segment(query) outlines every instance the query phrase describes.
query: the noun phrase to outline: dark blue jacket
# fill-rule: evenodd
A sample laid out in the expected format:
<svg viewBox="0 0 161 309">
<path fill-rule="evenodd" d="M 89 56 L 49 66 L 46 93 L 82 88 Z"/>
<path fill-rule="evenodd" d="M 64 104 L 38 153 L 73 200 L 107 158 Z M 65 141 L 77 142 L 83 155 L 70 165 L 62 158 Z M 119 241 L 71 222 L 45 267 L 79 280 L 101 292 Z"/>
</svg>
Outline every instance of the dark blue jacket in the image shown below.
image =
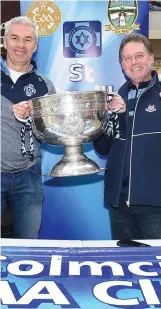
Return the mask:
<svg viewBox="0 0 161 309">
<path fill-rule="evenodd" d="M 33 133 L 34 159 L 35 160 L 31 161 L 28 154 L 22 155 L 21 150 L 22 143 L 21 136 L 21 132 L 24 122 L 18 120 L 14 115 L 12 108 L 12 104 L 17 103 L 31 99 L 37 97 L 55 93 L 55 88 L 52 82 L 47 78 L 42 75 L 36 71 L 36 64 L 33 62 L 31 63 L 29 72 L 19 77 L 15 84 L 10 77 L 10 72 L 7 67 L 5 63 L 4 59 L 1 59 L 1 170 L 4 172 L 13 172 L 22 171 L 29 168 L 33 165 L 40 161 L 40 144 L 38 140 Z M 27 152 L 30 148 L 30 137 L 29 132 L 30 131 L 26 130 L 25 135 L 25 144 Z"/>
<path fill-rule="evenodd" d="M 128 201 L 129 205 L 142 205 L 161 206 L 161 84 L 159 81 L 157 74 L 155 74 L 145 91 L 144 90 L 138 99 L 134 113 L 133 122 L 131 144 L 130 159 L 129 186 Z M 105 204 L 109 204 L 118 206 L 122 184 L 126 150 L 127 146 L 127 141 L 126 137 L 127 131 L 127 119 L 128 117 L 127 112 L 118 114 L 120 127 L 120 138 L 109 137 L 104 134 L 94 143 L 96 149 L 98 153 L 105 156 L 108 155 L 107 168 L 105 172 L 105 181 L 104 196 Z M 119 93 L 126 103 L 129 91 L 130 81 L 128 81 L 120 88 Z"/>
<path fill-rule="evenodd" d="M 1 58 L 1 85 L 2 83 L 1 91 L 1 95 L 14 104 L 14 103 L 18 103 L 23 101 L 27 101 L 33 98 L 43 96 L 46 94 L 51 94 L 56 93 L 55 88 L 50 80 L 39 73 L 37 72 L 36 68 L 36 64 L 32 59 L 30 66 L 30 72 L 26 73 L 19 77 L 15 84 L 13 82 L 11 78 L 10 79 L 10 74 L 8 68 L 6 67 L 4 59 Z"/>
</svg>

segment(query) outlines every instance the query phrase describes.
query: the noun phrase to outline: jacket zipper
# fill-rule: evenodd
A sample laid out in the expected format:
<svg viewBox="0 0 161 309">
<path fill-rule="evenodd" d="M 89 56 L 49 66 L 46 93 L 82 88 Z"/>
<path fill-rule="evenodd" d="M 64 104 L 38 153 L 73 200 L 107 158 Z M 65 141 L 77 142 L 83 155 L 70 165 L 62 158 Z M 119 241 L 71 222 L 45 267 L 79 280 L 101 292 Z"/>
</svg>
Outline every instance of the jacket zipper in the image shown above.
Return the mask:
<svg viewBox="0 0 161 309">
<path fill-rule="evenodd" d="M 122 167 L 121 176 L 121 180 L 123 178 L 124 165 L 126 154 L 127 144 L 127 140 L 126 142 L 126 146 L 124 152 L 124 159 Z M 118 206 L 119 202 L 120 194 L 119 195 L 118 193 L 118 198 L 117 202 L 115 206 Z M 119 194 L 121 191 L 122 183 L 122 181 L 120 181 L 120 182 Z"/>
<path fill-rule="evenodd" d="M 133 138 L 134 126 L 136 111 L 140 97 L 148 90 L 154 86 L 154 84 L 152 85 L 148 88 L 143 91 L 139 96 L 137 100 L 135 108 L 133 121 L 132 128 L 131 143 L 130 158 L 130 167 L 129 182 L 128 197 L 128 198 L 126 203 L 129 208 L 130 206 L 130 197 L 131 181 L 131 172 L 132 154 Z"/>
<path fill-rule="evenodd" d="M 121 180 L 123 178 L 124 165 L 126 153 L 127 145 L 127 138 L 126 140 L 126 146 L 124 152 L 124 158 L 122 167 L 121 176 Z M 117 206 L 118 207 L 119 202 L 120 194 L 118 194 L 118 199 L 116 205 L 115 203 L 115 208 Z M 120 181 L 120 186 L 118 192 L 120 193 L 121 192 L 122 182 L 123 181 Z M 127 120 L 127 116 L 125 114 L 125 116 Z M 126 124 L 127 126 L 127 122 L 126 120 Z"/>
</svg>

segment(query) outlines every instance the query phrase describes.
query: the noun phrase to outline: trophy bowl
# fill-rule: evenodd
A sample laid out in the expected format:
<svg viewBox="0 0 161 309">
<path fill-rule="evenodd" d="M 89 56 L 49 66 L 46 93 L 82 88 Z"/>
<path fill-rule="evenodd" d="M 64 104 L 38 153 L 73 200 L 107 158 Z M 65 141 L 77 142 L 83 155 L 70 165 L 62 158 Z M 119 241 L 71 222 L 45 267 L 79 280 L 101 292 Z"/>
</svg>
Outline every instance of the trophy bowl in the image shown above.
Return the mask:
<svg viewBox="0 0 161 309">
<path fill-rule="evenodd" d="M 82 144 L 93 140 L 101 131 L 101 122 L 105 108 L 107 93 L 103 91 L 75 91 L 73 92 L 68 92 L 40 97 L 32 99 L 34 111 L 33 114 L 34 126 L 38 134 L 38 137 L 49 144 L 62 145 L 64 146 L 64 155 L 60 161 L 53 168 L 51 172 L 46 176 L 59 177 L 83 175 L 97 173 L 103 170 L 93 161 L 84 154 L 82 148 Z"/>
</svg>

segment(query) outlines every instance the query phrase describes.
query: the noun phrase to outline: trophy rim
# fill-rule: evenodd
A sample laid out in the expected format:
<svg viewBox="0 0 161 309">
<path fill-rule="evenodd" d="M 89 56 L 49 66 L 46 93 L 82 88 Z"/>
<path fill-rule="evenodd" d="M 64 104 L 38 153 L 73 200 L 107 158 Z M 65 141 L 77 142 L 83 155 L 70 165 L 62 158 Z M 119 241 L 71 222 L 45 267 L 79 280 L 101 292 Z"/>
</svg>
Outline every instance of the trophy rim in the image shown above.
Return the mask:
<svg viewBox="0 0 161 309">
<path fill-rule="evenodd" d="M 58 93 L 56 93 L 44 96 L 40 96 L 32 98 L 32 101 L 37 99 L 46 98 L 52 97 L 55 96 L 55 97 L 59 96 L 74 94 L 78 94 L 82 93 L 82 94 L 86 93 L 84 94 L 95 93 L 103 93 L 107 94 L 108 93 L 107 91 L 99 90 L 96 90 L 92 91 L 66 91 Z"/>
</svg>

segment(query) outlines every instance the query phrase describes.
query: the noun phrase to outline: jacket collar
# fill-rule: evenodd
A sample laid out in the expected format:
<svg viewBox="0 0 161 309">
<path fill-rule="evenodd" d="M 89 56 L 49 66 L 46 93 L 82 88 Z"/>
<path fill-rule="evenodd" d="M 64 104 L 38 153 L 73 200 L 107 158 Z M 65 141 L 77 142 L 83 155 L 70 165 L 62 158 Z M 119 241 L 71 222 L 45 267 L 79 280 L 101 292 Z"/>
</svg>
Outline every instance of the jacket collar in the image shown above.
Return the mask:
<svg viewBox="0 0 161 309">
<path fill-rule="evenodd" d="M 0 59 L 1 65 L 1 69 L 6 75 L 10 75 L 9 69 L 8 68 L 6 64 L 6 58 L 1 56 Z M 33 60 L 31 60 L 29 71 L 29 73 L 30 73 L 36 70 L 37 66 L 36 68 L 36 62 Z"/>
<path fill-rule="evenodd" d="M 123 84 L 119 91 L 119 94 L 124 97 L 127 97 L 128 96 L 128 92 L 134 87 L 136 87 L 132 84 L 131 80 L 129 80 Z M 144 83 L 140 83 L 140 87 L 139 87 L 140 89 L 143 85 L 144 87 L 144 88 L 152 86 L 158 83 L 159 81 L 158 75 L 156 71 L 153 70 L 152 73 L 152 79 L 149 81 Z"/>
</svg>

